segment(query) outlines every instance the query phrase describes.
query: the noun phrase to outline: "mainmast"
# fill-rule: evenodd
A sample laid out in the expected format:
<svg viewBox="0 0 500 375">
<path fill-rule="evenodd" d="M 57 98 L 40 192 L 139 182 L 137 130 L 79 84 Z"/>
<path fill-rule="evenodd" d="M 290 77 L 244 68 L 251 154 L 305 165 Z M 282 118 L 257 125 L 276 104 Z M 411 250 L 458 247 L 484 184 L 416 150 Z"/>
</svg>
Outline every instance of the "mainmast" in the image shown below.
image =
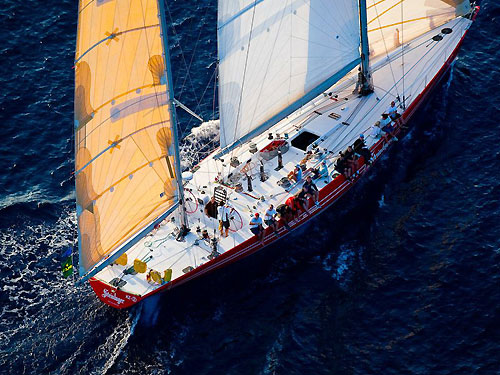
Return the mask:
<svg viewBox="0 0 500 375">
<path fill-rule="evenodd" d="M 164 48 L 164 58 L 166 67 L 167 79 L 167 92 L 169 104 L 169 111 L 171 116 L 172 126 L 171 125 L 172 132 L 174 153 L 176 178 L 180 209 L 180 213 L 181 235 L 188 228 L 187 213 L 186 213 L 184 197 L 184 189 L 182 181 L 182 174 L 180 160 L 179 142 L 177 128 L 176 108 L 173 88 L 170 58 L 168 43 L 167 29 L 164 6 L 164 0 L 158 0 L 159 17 L 161 25 L 161 37 L 163 41 Z"/>
<path fill-rule="evenodd" d="M 369 47 L 367 25 L 367 13 L 366 0 L 359 0 L 360 27 L 361 49 L 361 68 L 358 80 L 359 94 L 364 96 L 369 94 L 373 92 L 373 88 L 372 79 L 369 67 Z"/>
</svg>

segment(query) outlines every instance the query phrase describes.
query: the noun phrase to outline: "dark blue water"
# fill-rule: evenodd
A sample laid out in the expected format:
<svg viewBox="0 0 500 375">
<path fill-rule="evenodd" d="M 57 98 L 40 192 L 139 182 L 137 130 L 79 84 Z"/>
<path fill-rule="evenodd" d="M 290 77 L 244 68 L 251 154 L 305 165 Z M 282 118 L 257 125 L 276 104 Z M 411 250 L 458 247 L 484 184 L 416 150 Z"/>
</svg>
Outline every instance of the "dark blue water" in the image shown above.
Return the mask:
<svg viewBox="0 0 500 375">
<path fill-rule="evenodd" d="M 72 174 L 73 61 L 76 26 L 76 0 L 22 2 L 7 0 L 0 5 L 0 295 L 0 373 L 15 374 L 385 374 L 500 374 L 500 131 L 499 124 L 500 4 L 493 0 L 484 0 L 478 20 L 472 27 L 453 69 L 412 123 L 412 131 L 384 159 L 376 169 L 339 204 L 286 241 L 225 270 L 148 301 L 128 311 L 116 311 L 101 304 L 87 285 L 76 289 L 59 275 L 59 255 L 74 237 L 74 196 Z M 208 119 L 215 117 L 213 75 L 216 56 L 216 3 L 178 1 L 170 3 L 168 21 L 176 27 L 170 31 L 176 92 L 182 101 Z M 180 113 L 181 125 L 186 132 L 197 123 Z"/>
</svg>

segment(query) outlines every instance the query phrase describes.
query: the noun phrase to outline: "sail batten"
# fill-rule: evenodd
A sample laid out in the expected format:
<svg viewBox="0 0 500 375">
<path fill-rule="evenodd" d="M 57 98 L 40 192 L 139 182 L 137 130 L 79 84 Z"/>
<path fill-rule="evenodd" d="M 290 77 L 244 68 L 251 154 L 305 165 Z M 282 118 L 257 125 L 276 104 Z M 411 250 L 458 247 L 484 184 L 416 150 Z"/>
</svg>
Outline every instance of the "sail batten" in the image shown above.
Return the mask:
<svg viewBox="0 0 500 375">
<path fill-rule="evenodd" d="M 75 168 L 80 258 L 80 274 L 88 277 L 96 272 L 95 266 L 106 264 L 128 244 L 159 218 L 177 206 L 178 194 L 176 187 L 177 172 L 173 145 L 175 138 L 170 106 L 169 84 L 158 0 L 81 1 L 78 22 L 77 46 L 75 56 Z"/>
<path fill-rule="evenodd" d="M 311 95 L 333 76 L 344 71 L 355 60 L 359 59 L 359 32 L 358 9 L 356 1 L 326 2 L 315 0 L 258 1 L 244 0 L 220 0 L 218 26 L 219 74 L 219 101 L 221 125 L 221 148 L 231 147 L 259 133 L 289 114 L 292 108 L 297 109 L 296 105 L 319 94 Z"/>
</svg>

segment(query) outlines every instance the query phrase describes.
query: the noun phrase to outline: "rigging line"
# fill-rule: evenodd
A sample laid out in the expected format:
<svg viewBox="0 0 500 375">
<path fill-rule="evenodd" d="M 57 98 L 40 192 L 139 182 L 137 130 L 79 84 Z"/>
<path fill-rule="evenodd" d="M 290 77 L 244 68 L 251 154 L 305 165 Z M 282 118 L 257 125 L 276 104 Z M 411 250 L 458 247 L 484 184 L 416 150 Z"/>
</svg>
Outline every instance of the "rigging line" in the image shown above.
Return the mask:
<svg viewBox="0 0 500 375">
<path fill-rule="evenodd" d="M 384 48 L 386 52 L 386 56 L 387 58 L 389 57 L 389 53 L 387 47 L 385 37 L 382 30 L 380 29 L 380 31 L 384 45 Z M 389 60 L 389 65 L 394 84 L 396 83 L 396 80 L 393 68 L 392 67 L 392 63 L 390 59 Z M 380 27 L 381 27 L 381 24 L 380 19 L 378 13 L 377 7 L 375 6 L 374 5 L 375 12 L 378 20 L 379 26 Z M 399 95 L 399 93 L 396 85 L 396 90 L 398 97 Z M 375 0 L 373 0 L 373 3 L 375 3 Z"/>
<path fill-rule="evenodd" d="M 89 1 L 81 10 L 79 10 L 78 14 L 79 14 L 84 10 L 91 4 L 95 1 L 93 0 Z"/>
<path fill-rule="evenodd" d="M 387 13 L 398 5 L 403 3 L 404 1 L 405 0 L 400 0 L 400 1 L 391 6 L 382 12 L 382 13 L 379 14 L 375 6 L 376 12 L 377 14 L 375 18 L 369 21 L 368 21 L 367 25 L 371 23 L 377 19 L 379 22 L 380 25 L 380 17 Z"/>
<path fill-rule="evenodd" d="M 111 33 L 110 35 L 103 39 L 97 42 L 86 50 L 81 56 L 75 59 L 74 64 L 75 65 L 88 53 L 95 48 L 104 42 L 111 40 L 123 34 L 136 31 L 144 30 L 149 28 L 158 27 L 159 25 L 160 24 L 155 24 L 153 25 L 143 26 L 115 33 Z"/>
<path fill-rule="evenodd" d="M 188 68 L 183 50 L 181 45 L 179 41 L 178 46 L 181 54 L 182 60 L 186 69 L 186 74 L 189 79 L 189 82 L 193 91 L 193 95 L 195 100 L 197 104 L 199 104 L 198 97 L 197 99 L 195 88 L 190 74 Z M 171 27 L 174 35 L 177 36 L 179 35 L 176 30 L 171 12 L 170 11 L 169 4 L 167 0 L 166 5 L 166 9 L 170 19 L 171 23 Z M 176 82 L 171 84 L 175 85 L 176 87 Z M 163 0 L 157 0 L 160 1 L 165 1 Z M 179 36 L 179 40 L 180 42 L 180 38 Z"/>
<path fill-rule="evenodd" d="M 218 76 L 217 72 L 218 72 L 219 63 L 217 60 L 214 75 L 215 75 L 214 82 L 213 102 L 212 115 L 212 120 L 216 119 L 215 118 L 215 112 L 216 100 L 217 84 L 217 80 Z"/>
<path fill-rule="evenodd" d="M 239 118 L 241 109 L 241 104 L 243 96 L 243 91 L 244 91 L 248 60 L 250 52 L 250 47 L 254 24 L 256 10 L 256 6 L 259 0 L 254 0 L 254 4 L 253 9 L 249 35 L 247 46 L 247 50 L 244 67 L 243 72 L 242 86 L 240 91 L 240 95 L 238 104 L 238 108 L 235 119 L 236 123 L 234 129 L 233 135 L 233 139 L 236 139 L 236 134 L 238 127 Z M 231 157 L 233 156 L 233 152 L 231 152 Z"/>
<path fill-rule="evenodd" d="M 200 99 L 200 105 L 199 103 L 194 111 L 195 112 L 199 112 L 201 105 L 201 104 L 206 93 L 211 84 L 212 79 L 214 76 L 217 70 L 217 63 L 214 70 L 214 71 L 211 76 L 208 83 L 203 92 Z M 190 131 L 190 125 L 192 121 L 192 118 L 190 118 L 187 125 L 186 124 L 185 129 L 183 129 L 181 134 L 180 139 L 183 139 L 187 132 Z"/>
<path fill-rule="evenodd" d="M 387 0 L 382 0 L 378 1 L 379 2 L 373 4 L 373 5 L 367 7 L 367 9 L 370 9 L 375 6 Z"/>
<path fill-rule="evenodd" d="M 199 32 L 191 58 L 189 65 L 187 69 L 188 73 L 190 71 L 196 52 L 199 41 L 200 41 L 201 33 L 203 29 L 204 28 L 200 27 Z M 180 91 L 179 98 L 181 98 L 184 91 L 185 84 L 187 79 L 187 75 L 186 75 L 182 84 L 181 90 Z M 207 5 L 206 8 L 205 14 L 202 19 L 202 20 L 206 18 L 208 11 L 211 8 Z M 200 101 L 202 100 L 201 98 Z"/>
<path fill-rule="evenodd" d="M 404 24 L 403 22 L 404 20 L 403 3 L 401 3 L 401 36 L 402 34 L 401 41 L 401 48 L 402 68 L 402 105 L 403 111 L 406 107 L 405 92 L 405 77 L 404 46 Z M 401 102 L 400 100 L 400 104 L 401 106 Z"/>
</svg>

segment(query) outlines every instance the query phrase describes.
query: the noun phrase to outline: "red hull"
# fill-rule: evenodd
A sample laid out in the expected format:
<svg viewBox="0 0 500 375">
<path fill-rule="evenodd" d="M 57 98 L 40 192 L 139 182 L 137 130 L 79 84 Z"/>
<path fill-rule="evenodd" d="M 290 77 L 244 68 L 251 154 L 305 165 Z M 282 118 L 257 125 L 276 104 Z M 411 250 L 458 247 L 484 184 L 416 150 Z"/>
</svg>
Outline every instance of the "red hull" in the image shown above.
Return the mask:
<svg viewBox="0 0 500 375">
<path fill-rule="evenodd" d="M 266 230 L 263 246 L 254 237 L 227 251 L 218 257 L 200 266 L 142 297 L 124 292 L 94 278 L 90 279 L 89 283 L 102 302 L 119 309 L 127 308 L 156 293 L 168 290 L 174 287 L 228 265 L 250 255 L 274 242 L 282 238 L 290 232 L 286 232 L 277 239 L 270 230 Z M 360 175 L 351 184 L 343 176 L 339 176 L 320 190 L 320 196 L 321 208 L 316 210 L 312 215 L 302 215 L 291 227 L 295 229 L 325 210 L 346 193 L 363 175 L 369 169 L 363 165 L 360 169 Z M 408 121 L 428 96 L 432 90 L 448 70 L 456 56 L 468 31 L 466 31 L 450 56 L 440 70 L 421 93 L 405 111 L 397 124 L 396 134 L 401 133 L 401 126 Z M 387 144 L 383 139 L 371 147 L 375 163 L 387 149 Z M 472 21 L 476 17 L 479 10 L 477 5 Z M 281 233 L 285 230 L 280 229 Z"/>
</svg>

